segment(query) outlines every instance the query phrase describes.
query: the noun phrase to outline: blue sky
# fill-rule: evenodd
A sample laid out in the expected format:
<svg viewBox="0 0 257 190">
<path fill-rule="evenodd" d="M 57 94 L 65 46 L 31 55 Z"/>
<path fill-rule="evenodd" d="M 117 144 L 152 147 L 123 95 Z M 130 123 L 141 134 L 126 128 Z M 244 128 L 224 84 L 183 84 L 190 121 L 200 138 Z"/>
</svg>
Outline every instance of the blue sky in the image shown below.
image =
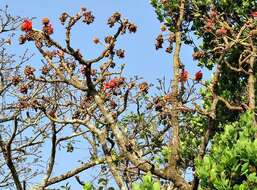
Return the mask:
<svg viewBox="0 0 257 190">
<path fill-rule="evenodd" d="M 154 45 L 156 36 L 160 33 L 160 24 L 155 15 L 154 11 L 149 2 L 149 0 L 1 0 L 1 6 L 8 4 L 12 14 L 30 18 L 35 17 L 37 18 L 33 22 L 33 27 L 41 30 L 41 19 L 44 17 L 48 17 L 51 21 L 54 27 L 55 33 L 51 36 L 56 40 L 62 43 L 64 40 L 64 30 L 58 19 L 60 15 L 64 11 L 71 14 L 74 14 L 83 6 L 92 11 L 95 17 L 95 23 L 89 26 L 83 25 L 75 26 L 72 37 L 73 46 L 81 49 L 86 58 L 92 58 L 102 51 L 100 47 L 92 43 L 92 38 L 95 36 L 103 40 L 105 36 L 114 32 L 114 30 L 109 28 L 106 24 L 108 18 L 112 13 L 117 11 L 122 13 L 123 16 L 127 18 L 138 26 L 138 30 L 136 34 L 127 34 L 121 37 L 118 41 L 117 48 L 122 48 L 126 50 L 126 58 L 120 61 L 120 63 L 126 63 L 126 67 L 125 72 L 126 76 L 131 76 L 138 75 L 143 77 L 152 83 L 157 83 L 156 79 L 165 76 L 169 79 L 172 77 L 172 55 L 166 53 L 162 50 L 156 51 Z M 195 72 L 199 70 L 191 60 L 192 49 L 188 48 L 184 48 L 182 55 L 182 60 L 191 74 L 191 78 Z M 59 170 L 63 169 L 63 163 L 67 169 L 72 167 L 77 164 L 67 161 L 74 158 L 74 154 L 64 158 L 60 154 L 58 158 L 62 160 L 57 166 Z M 26 44 L 22 46 L 19 46 L 17 40 L 14 44 L 18 44 L 13 51 L 19 54 L 23 52 L 28 48 L 37 55 L 36 50 L 31 44 Z M 31 64 L 36 67 L 40 62 L 40 58 L 34 55 Z M 81 152 L 77 151 L 75 155 L 79 159 Z M 91 174 L 86 173 L 83 179 L 87 179 Z M 79 188 L 79 186 L 74 182 L 74 189 Z M 18 39 L 17 35 L 14 39 Z M 87 147 L 83 147 L 82 150 Z"/>
<path fill-rule="evenodd" d="M 92 38 L 95 36 L 103 39 L 106 35 L 114 32 L 114 30 L 109 28 L 106 24 L 108 17 L 115 11 L 121 12 L 123 16 L 127 18 L 138 26 L 138 32 L 132 35 L 128 34 L 123 36 L 119 39 L 118 48 L 124 48 L 126 51 L 126 58 L 119 63 L 126 63 L 126 75 L 129 76 L 137 75 L 142 76 L 147 80 L 155 83 L 157 78 L 161 78 L 164 76 L 171 77 L 172 69 L 172 56 L 167 54 L 162 50 L 156 51 L 154 47 L 155 39 L 160 32 L 160 24 L 155 15 L 154 11 L 149 2 L 149 0 L 94 0 L 78 0 L 74 1 L 68 0 L 25 0 L 21 1 L 15 0 L 1 0 L 3 5 L 8 4 L 11 11 L 15 14 L 27 17 L 37 17 L 33 22 L 33 27 L 40 29 L 41 27 L 41 19 L 44 17 L 49 17 L 54 26 L 55 31 L 53 38 L 59 41 L 63 41 L 64 33 L 63 28 L 59 22 L 58 18 L 61 13 L 65 11 L 71 14 L 79 10 L 82 5 L 92 11 L 95 16 L 95 21 L 93 25 L 89 26 L 84 26 L 78 25 L 74 30 L 72 38 L 74 47 L 80 48 L 88 58 L 93 57 L 100 52 L 101 48 L 92 44 Z M 186 63 L 186 68 L 193 73 L 198 70 L 191 63 L 191 58 L 192 50 L 187 48 L 181 53 Z M 15 50 L 19 52 L 22 48 L 25 49 L 26 45 Z"/>
</svg>

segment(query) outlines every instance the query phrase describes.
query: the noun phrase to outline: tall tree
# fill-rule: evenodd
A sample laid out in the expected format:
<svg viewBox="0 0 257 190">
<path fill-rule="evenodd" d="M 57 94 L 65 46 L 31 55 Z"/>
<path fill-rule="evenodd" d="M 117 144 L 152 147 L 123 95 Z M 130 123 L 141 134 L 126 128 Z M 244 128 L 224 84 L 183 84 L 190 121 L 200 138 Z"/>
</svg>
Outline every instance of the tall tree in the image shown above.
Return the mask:
<svg viewBox="0 0 257 190">
<path fill-rule="evenodd" d="M 156 39 L 155 48 L 160 49 L 167 45 L 165 51 L 171 55 L 172 81 L 168 84 L 162 79 L 156 86 L 158 95 L 151 94 L 152 85 L 138 77 L 130 78 L 124 77 L 124 65 L 118 63 L 125 55 L 125 50 L 119 48 L 116 42 L 124 33 L 136 33 L 137 26 L 117 12 L 108 19 L 107 23 L 110 28 L 115 28 L 115 33 L 102 39 L 95 37 L 91 42 L 102 47 L 102 52 L 96 57 L 89 59 L 81 51 L 72 45 L 72 28 L 81 22 L 88 26 L 95 21 L 91 11 L 84 8 L 74 15 L 65 12 L 60 15 L 60 22 L 65 28 L 64 43 L 58 42 L 50 36 L 58 29 L 53 27 L 49 18 L 42 18 L 42 30 L 35 29 L 31 20 L 27 19 L 20 24 L 24 34 L 19 37 L 20 44 L 33 43 L 38 55 L 43 58 L 40 68 L 34 68 L 29 64 L 11 69 L 4 67 L 1 72 L 9 72 L 4 79 L 2 97 L 10 97 L 11 102 L 3 102 L 4 117 L 9 114 L 9 120 L 2 121 L 3 125 L 0 142 L 3 170 L 10 173 L 1 172 L 3 187 L 11 188 L 13 184 L 17 190 L 40 190 L 47 189 L 73 177 L 86 189 L 112 189 L 112 180 L 120 190 L 169 189 L 191 190 L 202 189 L 255 189 L 257 182 L 257 151 L 255 109 L 256 93 L 255 89 L 256 75 L 257 2 L 244 0 L 235 2 L 231 0 L 212 1 L 162 0 L 150 0 L 162 24 L 161 33 Z M 88 147 L 87 158 L 82 157 L 76 168 L 69 169 L 63 168 L 60 175 L 55 174 L 56 164 L 64 164 L 57 158 L 58 154 L 66 156 L 76 150 L 76 145 Z M 199 66 L 209 69 L 212 74 L 211 79 L 204 81 L 202 71 L 197 72 L 192 78 L 181 56 L 183 44 L 193 46 L 192 60 L 196 60 Z M 83 180 L 81 173 L 92 169 L 100 174 L 98 184 Z M 67 183 L 62 189 L 72 189 Z M 37 182 L 30 180 L 34 175 Z M 1 65 L 5 65 L 3 60 Z"/>
</svg>

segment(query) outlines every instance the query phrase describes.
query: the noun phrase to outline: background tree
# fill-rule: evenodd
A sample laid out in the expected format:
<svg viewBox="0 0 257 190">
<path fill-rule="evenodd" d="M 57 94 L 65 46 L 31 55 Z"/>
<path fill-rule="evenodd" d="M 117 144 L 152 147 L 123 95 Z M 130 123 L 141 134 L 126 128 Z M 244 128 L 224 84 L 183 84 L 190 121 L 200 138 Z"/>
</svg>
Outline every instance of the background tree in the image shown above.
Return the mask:
<svg viewBox="0 0 257 190">
<path fill-rule="evenodd" d="M 104 48 L 99 56 L 89 59 L 72 44 L 72 28 L 81 22 L 88 26 L 95 21 L 91 11 L 84 8 L 74 15 L 66 12 L 60 15 L 60 21 L 65 28 L 64 42 L 57 42 L 51 36 L 57 28 L 53 28 L 49 18 L 42 18 L 42 26 L 40 30 L 34 28 L 31 20 L 27 19 L 21 23 L 21 28 L 24 33 L 19 39 L 21 44 L 33 43 L 43 59 L 40 69 L 27 65 L 23 67 L 14 67 L 20 72 L 7 74 L 11 76 L 10 95 L 16 94 L 10 100 L 14 100 L 8 108 L 18 115 L 13 116 L 4 128 L 12 131 L 1 142 L 2 154 L 5 159 L 3 165 L 8 168 L 12 177 L 5 185 L 9 188 L 14 184 L 16 189 L 42 190 L 57 186 L 60 182 L 74 177 L 86 189 L 96 189 L 111 188 L 114 181 L 119 189 L 179 189 L 184 190 L 193 189 L 254 189 L 257 183 L 256 170 L 256 159 L 257 155 L 255 109 L 255 82 L 256 44 L 257 6 L 255 1 L 221 1 L 151 0 L 161 24 L 162 33 L 157 37 L 155 46 L 158 50 L 167 44 L 166 52 L 172 55 L 172 82 L 160 80 L 156 87 L 158 95 L 151 94 L 152 85 L 138 77 L 130 78 L 124 77 L 124 65 L 118 63 L 125 55 L 125 50 L 117 48 L 117 40 L 126 33 L 135 33 L 138 27 L 116 11 L 107 21 L 109 28 L 114 28 L 115 33 L 102 39 L 95 37 L 91 42 Z M 82 145 L 87 145 L 88 156 L 85 161 L 82 157 L 79 166 L 70 170 L 63 170 L 60 175 L 55 174 L 56 163 L 64 164 L 57 159 L 58 153 L 66 156 Z M 203 81 L 203 74 L 200 70 L 191 79 L 186 65 L 181 58 L 182 44 L 194 46 L 193 60 L 197 60 L 199 66 L 210 69 L 213 74 L 210 80 Z M 91 168 L 98 172 L 99 184 L 92 184 L 90 180 L 83 181 L 80 174 L 84 171 L 92 171 Z M 25 161 L 10 164 L 16 154 Z M 19 168 L 23 168 L 28 162 L 30 171 L 26 171 L 24 177 Z M 36 183 L 28 179 L 36 175 Z M 71 189 L 68 184 L 60 188 Z M 39 158 L 34 163 L 33 156 Z M 198 38 L 202 41 L 200 45 Z"/>
<path fill-rule="evenodd" d="M 192 158 L 197 158 L 198 166 L 192 185 L 193 190 L 199 188 L 199 176 L 202 183 L 200 187 L 210 189 L 249 189 L 255 186 L 256 181 L 254 181 L 255 171 L 247 168 L 249 164 L 255 168 L 256 164 L 248 157 L 242 161 L 242 155 L 231 148 L 226 154 L 220 141 L 230 142 L 232 137 L 238 144 L 233 145 L 234 148 L 239 147 L 243 150 L 241 145 L 242 141 L 240 137 L 241 132 L 232 133 L 231 137 L 223 135 L 229 133 L 230 122 L 237 122 L 241 113 L 247 111 L 255 115 L 255 90 L 256 36 L 254 35 L 256 26 L 256 2 L 252 1 L 239 1 L 235 3 L 232 1 L 194 1 L 190 2 L 186 1 L 150 1 L 156 9 L 158 17 L 168 28 L 170 32 L 180 35 L 185 44 L 193 45 L 195 51 L 193 54 L 193 59 L 199 60 L 199 65 L 204 66 L 213 70 L 213 76 L 210 82 L 204 84 L 206 87 L 200 90 L 202 96 L 204 100 L 203 110 L 194 115 L 186 119 L 190 121 L 197 119 L 198 123 L 204 127 L 202 140 L 195 152 L 191 150 Z M 184 5 L 183 14 L 184 17 L 183 24 L 178 28 L 173 27 L 178 23 L 177 18 L 182 15 L 179 13 L 179 4 Z M 249 134 L 248 139 L 249 143 L 254 143 L 254 132 L 244 132 Z M 201 38 L 202 42 L 198 47 L 193 39 L 192 34 L 197 37 Z M 243 117 L 244 121 L 249 119 L 252 127 L 255 128 L 255 118 Z M 201 163 L 202 158 L 208 158 L 211 157 L 209 167 L 207 162 Z M 249 131 L 247 126 L 241 125 L 241 130 Z M 202 111 L 208 114 L 205 117 L 200 116 Z M 256 153 L 252 152 L 251 155 L 256 158 Z M 249 181 L 247 180 L 249 176 L 253 178 Z M 179 70 L 179 67 L 175 67 L 174 70 Z M 249 148 L 253 151 L 256 147 Z M 218 180 L 216 175 L 221 175 Z M 219 135 L 223 137 L 221 141 Z M 199 136 L 195 136 L 197 140 Z M 191 138 L 189 142 L 193 142 Z M 224 153 L 224 157 L 220 156 Z M 183 148 L 181 152 L 183 155 Z"/>
</svg>

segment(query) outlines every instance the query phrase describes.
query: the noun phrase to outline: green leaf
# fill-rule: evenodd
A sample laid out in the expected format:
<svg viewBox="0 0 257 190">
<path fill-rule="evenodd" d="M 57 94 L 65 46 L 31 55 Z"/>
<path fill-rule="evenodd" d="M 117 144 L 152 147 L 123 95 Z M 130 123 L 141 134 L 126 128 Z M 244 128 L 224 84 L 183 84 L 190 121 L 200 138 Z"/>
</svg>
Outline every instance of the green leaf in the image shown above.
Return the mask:
<svg viewBox="0 0 257 190">
<path fill-rule="evenodd" d="M 132 190 L 141 190 L 140 185 L 138 184 L 133 184 L 132 186 Z"/>
<path fill-rule="evenodd" d="M 148 171 L 147 176 L 146 174 L 143 178 L 143 183 L 146 184 L 152 183 L 152 174 L 149 172 Z"/>
<path fill-rule="evenodd" d="M 90 182 L 86 182 L 83 187 L 83 190 L 92 190 L 93 188 L 92 184 Z"/>
<path fill-rule="evenodd" d="M 249 165 L 249 163 L 247 162 L 243 164 L 241 170 L 241 175 L 245 175 L 248 171 Z"/>
<path fill-rule="evenodd" d="M 158 182 L 154 182 L 152 189 L 153 190 L 160 190 L 160 183 Z"/>
</svg>

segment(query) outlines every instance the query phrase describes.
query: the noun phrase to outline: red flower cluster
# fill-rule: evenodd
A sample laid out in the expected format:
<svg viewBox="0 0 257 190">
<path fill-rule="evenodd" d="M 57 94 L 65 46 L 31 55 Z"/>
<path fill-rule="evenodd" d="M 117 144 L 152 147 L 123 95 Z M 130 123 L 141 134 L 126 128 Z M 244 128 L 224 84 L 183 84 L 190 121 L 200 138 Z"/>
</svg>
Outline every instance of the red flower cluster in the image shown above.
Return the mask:
<svg viewBox="0 0 257 190">
<path fill-rule="evenodd" d="M 27 19 L 25 19 L 22 24 L 21 26 L 21 30 L 25 32 L 28 32 L 32 30 L 32 21 Z"/>
<path fill-rule="evenodd" d="M 125 79 L 121 77 L 122 78 L 114 78 L 109 81 L 108 82 L 104 84 L 103 91 L 106 91 L 108 89 L 114 89 L 118 87 L 123 84 Z"/>
<path fill-rule="evenodd" d="M 251 13 L 251 16 L 255 18 L 257 18 L 257 11 L 255 11 Z"/>
<path fill-rule="evenodd" d="M 218 16 L 218 12 L 215 10 L 211 10 L 209 13 L 210 17 L 213 17 L 211 18 Z"/>
<path fill-rule="evenodd" d="M 198 81 L 198 83 L 201 79 L 202 81 L 203 73 L 200 71 L 199 71 L 195 73 L 195 81 Z"/>
<path fill-rule="evenodd" d="M 182 70 L 180 76 L 180 82 L 186 82 L 189 78 L 189 72 L 183 69 Z M 195 73 L 195 75 L 194 80 L 198 82 L 202 80 L 203 75 L 202 71 L 199 71 Z"/>
<path fill-rule="evenodd" d="M 213 29 L 215 24 L 214 20 L 210 19 L 207 19 L 206 23 L 204 27 L 204 28 L 206 32 L 211 32 Z"/>
<path fill-rule="evenodd" d="M 43 28 L 43 32 L 44 32 L 49 35 L 53 34 L 54 30 L 51 23 L 50 22 L 48 18 L 43 18 L 42 20 Z"/>
<path fill-rule="evenodd" d="M 181 82 L 185 82 L 189 79 L 189 75 L 188 71 L 186 71 L 183 69 L 180 75 L 180 80 Z"/>
<path fill-rule="evenodd" d="M 212 28 L 214 25 L 215 24 L 213 20 L 211 19 L 207 19 L 206 26 L 210 28 Z"/>
<path fill-rule="evenodd" d="M 222 27 L 222 28 L 216 30 L 216 35 L 220 36 L 227 35 L 228 31 L 226 28 Z"/>
</svg>

